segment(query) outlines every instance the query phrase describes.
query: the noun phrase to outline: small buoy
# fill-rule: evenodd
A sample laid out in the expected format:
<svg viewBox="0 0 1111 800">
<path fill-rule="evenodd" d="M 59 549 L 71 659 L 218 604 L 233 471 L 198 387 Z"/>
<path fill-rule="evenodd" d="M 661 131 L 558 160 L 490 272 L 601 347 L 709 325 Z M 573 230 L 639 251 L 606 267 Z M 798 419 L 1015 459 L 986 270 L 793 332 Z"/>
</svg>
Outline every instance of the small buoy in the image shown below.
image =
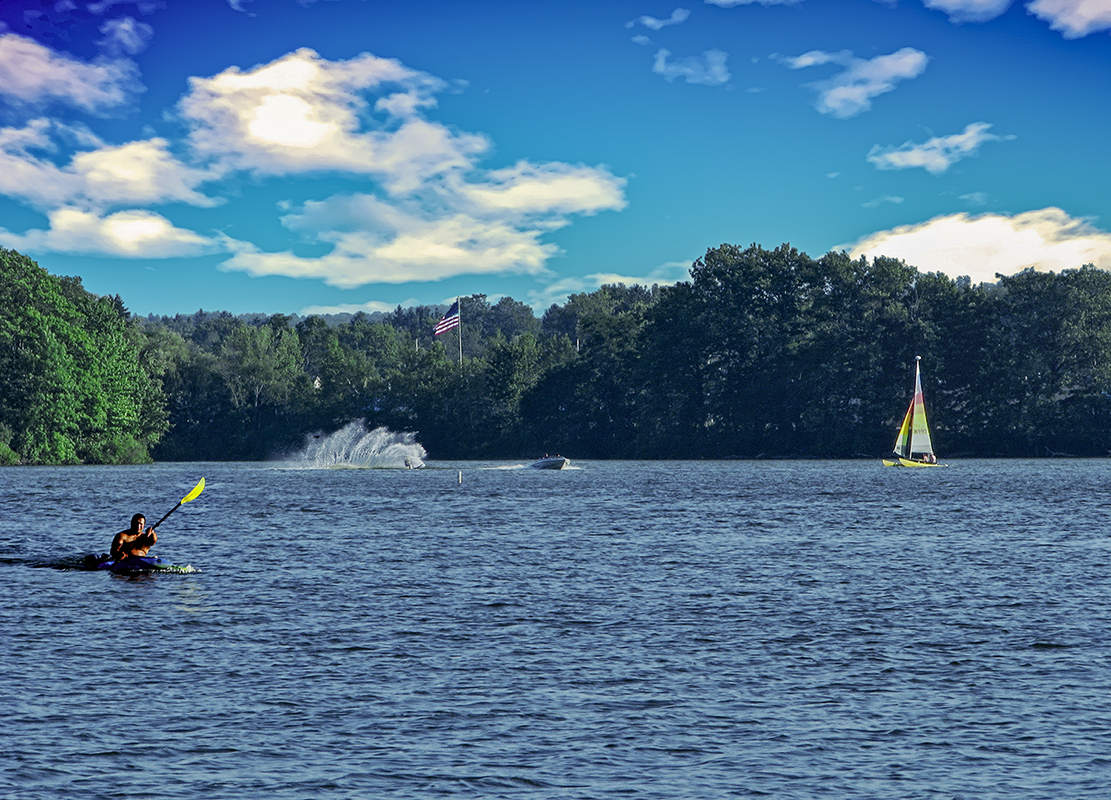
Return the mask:
<svg viewBox="0 0 1111 800">
<path fill-rule="evenodd" d="M 461 486 L 462 480 L 462 476 L 461 469 L 458 473 L 458 482 Z"/>
</svg>

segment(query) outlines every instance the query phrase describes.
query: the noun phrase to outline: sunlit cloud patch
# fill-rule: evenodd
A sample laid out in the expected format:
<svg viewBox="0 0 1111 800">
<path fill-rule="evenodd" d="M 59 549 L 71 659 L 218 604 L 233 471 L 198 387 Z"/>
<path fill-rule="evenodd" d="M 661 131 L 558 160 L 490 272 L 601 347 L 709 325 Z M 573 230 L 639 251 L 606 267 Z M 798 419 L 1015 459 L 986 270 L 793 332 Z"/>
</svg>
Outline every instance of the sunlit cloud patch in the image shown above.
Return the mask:
<svg viewBox="0 0 1111 800">
<path fill-rule="evenodd" d="M 457 134 L 420 116 L 423 110 L 436 105 L 435 92 L 447 89 L 446 82 L 406 67 L 396 60 L 365 53 L 347 61 L 328 61 L 309 49 L 300 49 L 268 64 L 245 71 L 232 67 L 211 78 L 191 78 L 189 91 L 179 104 L 182 116 L 193 128 L 189 139 L 197 154 L 234 168 L 273 174 L 294 174 L 318 171 L 336 171 L 378 177 L 390 192 L 403 193 L 417 189 L 422 182 L 453 169 L 470 168 L 474 158 L 487 150 L 490 143 L 478 134 Z M 372 107 L 366 94 L 379 94 Z"/>
<path fill-rule="evenodd" d="M 189 257 L 224 251 L 225 246 L 220 240 L 203 237 L 191 231 L 176 227 L 163 216 L 144 210 L 126 210 L 103 216 L 93 212 L 75 208 L 59 208 L 48 213 L 50 225 L 48 230 L 32 230 L 20 235 L 0 228 L 0 245 L 22 251 L 46 251 L 75 254 L 105 255 L 132 258 L 156 258 Z"/>
<path fill-rule="evenodd" d="M 851 245 L 839 245 L 835 249 L 846 249 L 854 256 L 886 256 L 901 259 L 924 272 L 940 272 L 952 277 L 968 276 L 974 283 L 995 282 L 997 274 L 1011 275 L 1031 267 L 1039 271 L 1059 271 L 1091 264 L 1099 268 L 1111 270 L 1111 233 L 1099 229 L 1086 220 L 1071 217 L 1059 208 L 1050 207 L 1014 215 L 986 214 L 974 216 L 964 213 L 937 217 L 923 223 L 903 226 L 870 235 Z"/>
<path fill-rule="evenodd" d="M 34 119 L 22 128 L 0 128 L 0 194 L 19 199 L 39 209 L 69 206 L 104 209 L 116 206 L 154 203 L 181 202 L 199 206 L 211 206 L 220 202 L 198 191 L 197 186 L 216 177 L 207 171 L 187 166 L 172 154 L 168 140 L 156 138 L 111 147 L 87 133 L 83 134 L 83 144 L 92 148 L 77 151 L 65 166 L 58 166 L 49 157 L 58 149 L 53 137 L 60 131 L 47 119 Z"/>
</svg>

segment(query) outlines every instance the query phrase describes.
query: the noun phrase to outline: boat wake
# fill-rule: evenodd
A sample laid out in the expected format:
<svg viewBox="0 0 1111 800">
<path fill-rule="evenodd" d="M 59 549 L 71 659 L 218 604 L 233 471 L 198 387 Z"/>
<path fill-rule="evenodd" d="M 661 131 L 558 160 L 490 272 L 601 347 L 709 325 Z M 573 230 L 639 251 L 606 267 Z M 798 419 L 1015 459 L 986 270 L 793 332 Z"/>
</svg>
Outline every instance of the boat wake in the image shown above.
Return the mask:
<svg viewBox="0 0 1111 800">
<path fill-rule="evenodd" d="M 318 435 L 306 437 L 306 444 L 303 450 L 288 459 L 294 467 L 305 469 L 324 469 L 347 468 L 359 469 L 378 468 L 411 469 L 423 467 L 427 451 L 415 441 L 416 432 L 396 433 L 384 427 L 368 431 L 362 421 L 356 421 L 329 435 Z"/>
</svg>

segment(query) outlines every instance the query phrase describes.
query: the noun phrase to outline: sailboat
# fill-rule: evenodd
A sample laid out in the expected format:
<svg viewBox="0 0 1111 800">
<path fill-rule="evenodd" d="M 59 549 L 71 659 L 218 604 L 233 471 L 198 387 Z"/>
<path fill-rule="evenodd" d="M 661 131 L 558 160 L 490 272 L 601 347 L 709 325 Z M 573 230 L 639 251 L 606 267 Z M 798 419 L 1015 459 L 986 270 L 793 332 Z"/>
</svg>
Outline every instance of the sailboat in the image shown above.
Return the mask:
<svg viewBox="0 0 1111 800">
<path fill-rule="evenodd" d="M 938 466 L 933 448 L 926 417 L 920 371 L 921 356 L 915 356 L 915 381 L 913 397 L 898 432 L 893 454 L 895 458 L 886 458 L 882 460 L 884 466 L 927 467 Z"/>
</svg>

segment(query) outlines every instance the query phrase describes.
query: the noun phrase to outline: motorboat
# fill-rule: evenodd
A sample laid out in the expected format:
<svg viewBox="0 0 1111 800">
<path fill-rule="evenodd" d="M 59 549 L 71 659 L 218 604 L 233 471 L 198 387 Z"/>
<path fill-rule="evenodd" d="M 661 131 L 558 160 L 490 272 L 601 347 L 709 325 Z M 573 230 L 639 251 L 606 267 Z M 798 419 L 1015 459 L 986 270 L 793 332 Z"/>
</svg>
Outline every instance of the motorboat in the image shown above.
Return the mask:
<svg viewBox="0 0 1111 800">
<path fill-rule="evenodd" d="M 570 463 L 568 459 L 559 455 L 553 456 L 546 455 L 529 465 L 529 468 L 536 469 L 550 469 L 557 470 L 562 469 Z"/>
</svg>

